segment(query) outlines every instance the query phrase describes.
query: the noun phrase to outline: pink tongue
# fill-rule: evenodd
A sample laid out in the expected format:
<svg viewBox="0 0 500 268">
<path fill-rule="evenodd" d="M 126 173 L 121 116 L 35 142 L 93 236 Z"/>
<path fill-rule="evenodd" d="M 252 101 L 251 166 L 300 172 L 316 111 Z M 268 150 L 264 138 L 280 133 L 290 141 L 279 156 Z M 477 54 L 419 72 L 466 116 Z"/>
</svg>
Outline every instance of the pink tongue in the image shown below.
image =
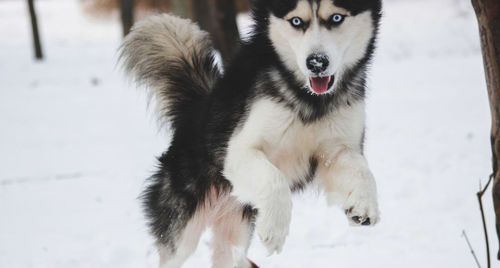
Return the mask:
<svg viewBox="0 0 500 268">
<path fill-rule="evenodd" d="M 316 93 L 321 94 L 327 91 L 329 82 L 330 82 L 330 78 L 329 76 L 327 77 L 311 77 L 310 79 L 311 85 L 313 89 Z"/>
</svg>

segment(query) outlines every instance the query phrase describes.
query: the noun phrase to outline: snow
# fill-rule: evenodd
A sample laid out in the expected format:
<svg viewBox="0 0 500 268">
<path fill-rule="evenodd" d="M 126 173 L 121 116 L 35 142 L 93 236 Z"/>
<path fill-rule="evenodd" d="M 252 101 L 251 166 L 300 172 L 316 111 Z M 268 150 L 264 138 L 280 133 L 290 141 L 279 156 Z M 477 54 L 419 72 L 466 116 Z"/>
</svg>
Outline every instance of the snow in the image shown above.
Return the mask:
<svg viewBox="0 0 500 268">
<path fill-rule="evenodd" d="M 144 94 L 128 83 L 116 65 L 116 50 L 120 43 L 120 28 L 115 19 L 98 19 L 85 15 L 77 0 L 44 0 L 36 1 L 46 61 L 33 62 L 28 16 L 25 1 L 0 1 L 0 192 L 0 267 L 156 267 L 158 260 L 137 200 L 145 180 L 154 169 L 155 159 L 168 145 L 168 134 L 158 130 L 155 122 L 147 108 Z M 250 258 L 263 267 L 476 267 L 462 234 L 465 229 L 482 264 L 486 264 L 482 229 L 476 196 L 480 180 L 484 184 L 491 170 L 489 139 L 490 117 L 475 16 L 468 0 L 387 0 L 378 50 L 371 74 L 367 112 L 368 118 L 366 155 L 378 182 L 382 220 L 375 228 L 350 228 L 343 214 L 338 208 L 328 208 L 322 196 L 309 192 L 295 197 L 291 230 L 282 254 L 268 257 L 264 247 L 255 238 L 249 253 Z M 208 232 L 184 267 L 207 267 L 210 257 Z M 498 246 L 494 233 L 494 217 L 489 190 L 484 199 L 493 257 Z M 248 25 L 247 16 L 241 16 L 239 25 Z"/>
</svg>

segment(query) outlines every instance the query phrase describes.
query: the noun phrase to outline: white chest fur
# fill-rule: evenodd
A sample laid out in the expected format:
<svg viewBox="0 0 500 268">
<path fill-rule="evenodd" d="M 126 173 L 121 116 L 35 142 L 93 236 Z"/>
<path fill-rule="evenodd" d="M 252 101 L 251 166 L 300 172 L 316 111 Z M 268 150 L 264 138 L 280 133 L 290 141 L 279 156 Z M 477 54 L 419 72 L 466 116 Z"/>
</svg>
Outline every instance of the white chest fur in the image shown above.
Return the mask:
<svg viewBox="0 0 500 268">
<path fill-rule="evenodd" d="M 359 150 L 364 128 L 364 102 L 359 102 L 336 110 L 324 118 L 313 123 L 304 124 L 293 111 L 283 105 L 269 99 L 261 99 L 252 106 L 247 119 L 232 137 L 229 143 L 228 152 L 228 158 L 237 155 L 239 150 L 254 149 L 262 151 L 270 162 L 288 179 L 290 186 L 295 184 L 306 178 L 309 172 L 310 159 L 315 158 L 318 162 L 318 168 L 329 165 L 344 146 Z"/>
</svg>

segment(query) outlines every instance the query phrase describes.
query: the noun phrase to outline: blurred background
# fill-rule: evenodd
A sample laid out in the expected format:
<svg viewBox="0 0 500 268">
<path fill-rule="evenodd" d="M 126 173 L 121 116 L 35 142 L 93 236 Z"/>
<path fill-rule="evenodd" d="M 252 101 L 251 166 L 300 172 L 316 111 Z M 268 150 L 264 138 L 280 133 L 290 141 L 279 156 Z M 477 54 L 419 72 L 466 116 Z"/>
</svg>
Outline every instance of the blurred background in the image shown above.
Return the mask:
<svg viewBox="0 0 500 268">
<path fill-rule="evenodd" d="M 138 199 L 146 178 L 154 171 L 155 159 L 169 144 L 169 132 L 157 130 L 156 122 L 147 107 L 145 94 L 128 81 L 117 64 L 117 51 L 132 14 L 120 9 L 118 0 L 38 0 L 33 3 L 36 11 L 43 60 L 35 60 L 28 0 L 0 0 L 0 267 L 93 267 L 156 267 L 158 259 L 143 218 Z M 254 239 L 248 256 L 263 267 L 477 267 L 461 232 L 465 230 L 483 267 L 486 263 L 482 225 L 475 194 L 491 173 L 490 132 L 490 114 L 476 19 L 469 0 L 385 0 L 384 13 L 377 51 L 369 79 L 366 155 L 378 183 L 382 221 L 376 228 L 349 228 L 343 212 L 336 208 L 328 208 L 323 197 L 311 191 L 295 197 L 291 231 L 282 254 L 269 257 L 258 239 Z M 135 0 L 134 21 L 155 13 L 169 11 L 204 22 L 202 27 L 215 35 L 223 58 L 234 49 L 231 42 L 248 33 L 250 22 L 247 2 L 243 0 L 232 1 L 228 10 L 216 5 L 229 1 Z M 209 249 L 210 233 L 206 232 L 193 258 L 184 267 L 209 267 L 210 253 Z M 498 247 L 494 231 L 494 219 L 490 190 L 484 198 L 493 257 Z"/>
</svg>

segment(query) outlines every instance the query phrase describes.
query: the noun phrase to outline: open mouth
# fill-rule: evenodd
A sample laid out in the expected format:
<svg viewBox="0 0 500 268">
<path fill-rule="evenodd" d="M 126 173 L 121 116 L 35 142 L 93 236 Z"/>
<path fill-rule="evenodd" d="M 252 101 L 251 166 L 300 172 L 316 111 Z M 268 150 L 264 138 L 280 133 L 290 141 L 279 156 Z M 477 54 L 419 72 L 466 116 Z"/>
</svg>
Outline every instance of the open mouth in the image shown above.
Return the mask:
<svg viewBox="0 0 500 268">
<path fill-rule="evenodd" d="M 310 85 L 313 90 L 316 94 L 323 94 L 329 90 L 332 86 L 335 78 L 333 74 L 332 76 L 316 77 L 310 77 L 309 79 Z"/>
</svg>

